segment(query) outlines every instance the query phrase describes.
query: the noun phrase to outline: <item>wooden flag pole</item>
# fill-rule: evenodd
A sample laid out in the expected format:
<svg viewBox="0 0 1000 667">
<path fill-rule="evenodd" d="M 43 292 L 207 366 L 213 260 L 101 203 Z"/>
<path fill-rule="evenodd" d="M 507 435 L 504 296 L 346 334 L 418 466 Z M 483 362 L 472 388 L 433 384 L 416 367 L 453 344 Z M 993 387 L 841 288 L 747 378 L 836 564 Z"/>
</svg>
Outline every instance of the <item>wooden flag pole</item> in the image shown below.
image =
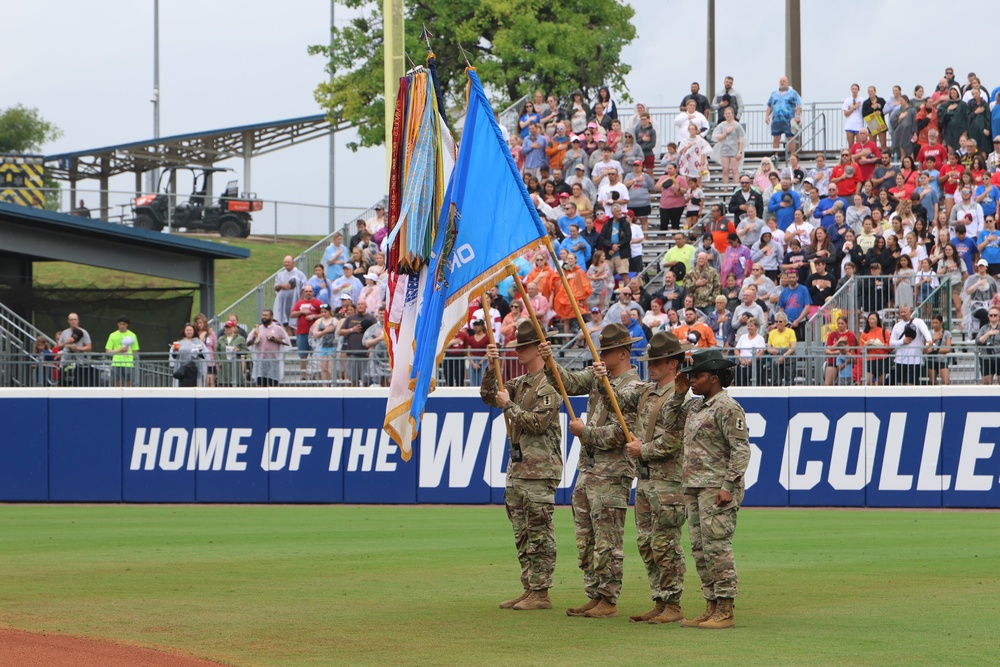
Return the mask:
<svg viewBox="0 0 1000 667">
<path fill-rule="evenodd" d="M 491 300 L 488 294 L 484 293 L 481 300 L 484 316 L 483 320 L 486 324 L 485 328 L 488 338 L 489 345 L 496 345 L 492 323 L 490 316 L 490 311 L 492 304 Z M 499 358 L 492 360 L 494 368 L 498 390 L 504 390 L 504 385 Z M 509 439 L 511 436 L 511 427 L 507 413 L 503 412 L 507 432 Z"/>
<path fill-rule="evenodd" d="M 562 285 L 572 305 L 583 336 L 595 362 L 599 362 L 600 358 L 591 336 L 587 334 L 586 324 L 581 313 L 573 292 L 571 288 L 552 245 L 550 237 L 545 236 L 544 243 L 550 254 L 550 260 L 555 266 L 561 280 Z M 604 376 L 603 381 L 604 387 L 620 424 L 624 431 L 627 441 L 631 441 L 633 437 L 626 423 L 608 377 Z"/>
<path fill-rule="evenodd" d="M 512 264 L 508 269 L 508 273 L 512 278 L 541 342 L 546 342 L 545 334 L 530 303 L 530 299 L 525 291 L 520 278 Z M 556 363 L 553 357 L 549 355 L 548 362 L 556 381 L 557 387 L 564 400 L 565 405 L 570 419 L 576 419 L 569 397 L 566 391 Z"/>
</svg>

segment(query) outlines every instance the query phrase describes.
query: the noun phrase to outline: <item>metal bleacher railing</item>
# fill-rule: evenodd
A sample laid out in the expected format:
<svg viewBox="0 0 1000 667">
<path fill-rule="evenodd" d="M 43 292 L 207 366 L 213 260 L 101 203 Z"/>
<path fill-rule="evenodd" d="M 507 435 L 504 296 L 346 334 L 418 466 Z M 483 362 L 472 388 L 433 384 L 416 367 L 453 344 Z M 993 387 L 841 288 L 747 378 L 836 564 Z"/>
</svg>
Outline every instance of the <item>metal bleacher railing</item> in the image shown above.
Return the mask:
<svg viewBox="0 0 1000 667">
<path fill-rule="evenodd" d="M 231 315 L 235 314 L 241 323 L 251 323 L 257 321 L 262 310 L 272 306 L 274 299 L 274 282 L 276 271 L 234 303 L 218 313 L 212 323 L 218 329 L 217 323 L 225 321 Z M 326 248 L 332 241 L 333 234 L 329 234 L 303 252 L 295 258 L 295 266 L 310 278 L 313 274 L 312 267 L 320 261 Z M 338 231 L 343 234 L 345 241 L 357 232 L 357 219 L 366 220 L 375 214 L 375 206 L 387 206 L 387 198 L 382 198 L 358 215 Z"/>
</svg>

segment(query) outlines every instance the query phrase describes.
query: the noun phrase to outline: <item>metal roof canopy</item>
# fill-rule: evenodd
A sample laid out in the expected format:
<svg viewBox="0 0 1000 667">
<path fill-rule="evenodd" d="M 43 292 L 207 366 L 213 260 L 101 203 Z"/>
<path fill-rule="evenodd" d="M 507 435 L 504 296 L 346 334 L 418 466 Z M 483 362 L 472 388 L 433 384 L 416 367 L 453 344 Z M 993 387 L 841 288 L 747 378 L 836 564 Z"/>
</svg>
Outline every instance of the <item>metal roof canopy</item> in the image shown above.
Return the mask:
<svg viewBox="0 0 1000 667">
<path fill-rule="evenodd" d="M 244 191 L 251 192 L 251 158 L 329 135 L 334 131 L 348 127 L 347 123 L 335 126 L 324 114 L 157 138 L 93 149 L 49 155 L 45 159 L 48 172 L 56 179 L 70 181 L 71 201 L 76 202 L 76 182 L 87 179 L 100 179 L 102 217 L 107 217 L 108 178 L 130 172 L 135 174 L 135 190 L 142 193 L 141 180 L 142 174 L 151 170 L 173 166 L 195 165 L 210 166 L 219 161 L 235 158 L 244 158 Z"/>
<path fill-rule="evenodd" d="M 31 284 L 33 261 L 63 261 L 195 283 L 200 287 L 200 311 L 212 317 L 214 313 L 214 260 L 219 259 L 244 259 L 250 256 L 249 250 L 206 241 L 117 225 L 108 222 L 4 203 L 0 203 L 0 279 L 16 284 Z"/>
</svg>

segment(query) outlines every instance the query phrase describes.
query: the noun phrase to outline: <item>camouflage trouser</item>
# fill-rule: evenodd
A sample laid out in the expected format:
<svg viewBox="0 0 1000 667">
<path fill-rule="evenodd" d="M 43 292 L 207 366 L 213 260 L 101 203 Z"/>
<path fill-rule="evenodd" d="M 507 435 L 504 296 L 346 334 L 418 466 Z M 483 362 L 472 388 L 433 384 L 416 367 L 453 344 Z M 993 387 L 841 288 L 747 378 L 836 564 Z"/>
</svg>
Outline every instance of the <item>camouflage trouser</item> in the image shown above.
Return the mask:
<svg viewBox="0 0 1000 667">
<path fill-rule="evenodd" d="M 714 506 L 719 488 L 685 488 L 685 497 L 692 554 L 702 583 L 703 596 L 708 600 L 720 598 L 735 598 L 738 593 L 738 578 L 732 548 L 732 540 L 735 530 L 738 510 L 744 494 L 743 488 L 735 490 L 733 500 L 721 507 Z"/>
<path fill-rule="evenodd" d="M 635 516 L 638 550 L 645 564 L 650 584 L 652 600 L 678 605 L 683 591 L 683 579 L 686 569 L 685 559 L 681 543 L 681 530 L 686 517 L 683 489 L 678 483 L 659 480 L 639 480 L 636 488 L 635 505 Z"/>
<path fill-rule="evenodd" d="M 552 587 L 552 579 L 556 558 L 556 545 L 554 532 L 553 511 L 558 479 L 520 479 L 507 477 L 505 496 L 506 511 L 512 525 L 521 571 L 521 582 L 525 590 L 546 590 Z"/>
<path fill-rule="evenodd" d="M 579 565 L 584 574 L 584 584 L 587 596 L 593 599 L 603 598 L 615 604 L 621 592 L 622 576 L 624 523 L 631 486 L 631 478 L 601 478 L 585 472 L 579 475 L 572 497 Z"/>
</svg>

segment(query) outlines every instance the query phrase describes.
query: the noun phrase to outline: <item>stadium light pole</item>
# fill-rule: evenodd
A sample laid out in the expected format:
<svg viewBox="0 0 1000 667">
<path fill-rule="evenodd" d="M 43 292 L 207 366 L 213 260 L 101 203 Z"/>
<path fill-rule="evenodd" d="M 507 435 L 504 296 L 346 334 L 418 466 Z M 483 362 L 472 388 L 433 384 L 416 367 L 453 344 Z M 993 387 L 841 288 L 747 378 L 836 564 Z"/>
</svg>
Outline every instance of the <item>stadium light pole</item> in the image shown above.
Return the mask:
<svg viewBox="0 0 1000 667">
<path fill-rule="evenodd" d="M 160 135 L 160 95 L 159 72 L 159 4 L 158 0 L 153 0 L 154 15 L 153 20 L 153 89 L 151 100 L 153 107 L 153 127 L 154 139 L 158 139 Z M 150 192 L 154 193 L 159 175 L 158 170 L 154 168 L 147 173 L 147 189 Z"/>
<path fill-rule="evenodd" d="M 706 63 L 707 67 L 705 96 L 710 100 L 714 100 L 715 86 L 715 24 L 715 0 L 708 0 L 707 15 L 707 59 Z"/>
<path fill-rule="evenodd" d="M 336 230 L 335 159 L 336 151 L 336 125 L 332 123 L 329 140 L 329 165 L 328 198 L 329 213 L 328 214 L 328 233 L 333 234 Z M 331 0 L 330 17 L 330 42 L 331 52 L 334 45 L 333 38 L 333 30 L 335 26 L 335 0 Z M 331 70 L 330 77 L 332 83 L 335 74 Z"/>
</svg>

